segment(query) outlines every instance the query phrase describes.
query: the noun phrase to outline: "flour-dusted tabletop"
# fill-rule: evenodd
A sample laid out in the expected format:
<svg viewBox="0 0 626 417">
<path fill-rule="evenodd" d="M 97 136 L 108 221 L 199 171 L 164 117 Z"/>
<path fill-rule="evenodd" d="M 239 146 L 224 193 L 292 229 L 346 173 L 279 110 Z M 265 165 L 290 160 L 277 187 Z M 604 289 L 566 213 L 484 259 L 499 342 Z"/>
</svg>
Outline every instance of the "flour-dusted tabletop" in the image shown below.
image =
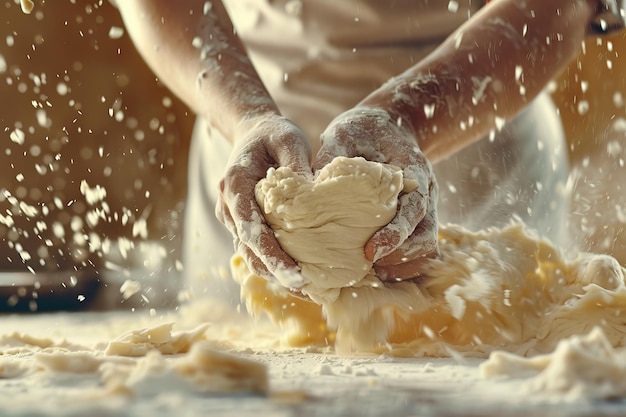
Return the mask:
<svg viewBox="0 0 626 417">
<path fill-rule="evenodd" d="M 281 335 L 264 323 L 256 324 L 242 317 L 228 318 L 209 313 L 214 319 L 203 332 L 206 340 L 212 341 L 214 347 L 240 358 L 257 362 L 267 366 L 269 388 L 265 394 L 245 392 L 226 393 L 210 392 L 200 393 L 158 375 L 160 369 L 146 362 L 141 382 L 128 392 L 111 392 L 103 388 L 103 373 L 88 369 L 77 372 L 76 361 L 85 357 L 102 358 L 108 343 L 133 330 L 148 329 L 171 324 L 173 335 L 195 329 L 207 318 L 200 310 L 191 308 L 178 311 L 151 312 L 147 310 L 108 312 L 81 312 L 2 316 L 0 330 L 0 376 L 0 416 L 181 416 L 391 416 L 520 416 L 535 415 L 558 416 L 626 415 L 626 403 L 622 400 L 593 400 L 570 393 L 530 393 L 524 376 L 485 378 L 480 371 L 481 359 L 400 358 L 383 355 L 356 357 L 338 357 L 331 351 L 321 348 L 284 349 L 272 346 L 272 339 Z M 85 356 L 74 356 L 74 372 L 46 369 L 41 357 L 55 352 Z M 164 355 L 163 363 L 177 360 L 182 354 Z M 22 369 L 22 374 L 11 376 L 11 366 Z"/>
</svg>

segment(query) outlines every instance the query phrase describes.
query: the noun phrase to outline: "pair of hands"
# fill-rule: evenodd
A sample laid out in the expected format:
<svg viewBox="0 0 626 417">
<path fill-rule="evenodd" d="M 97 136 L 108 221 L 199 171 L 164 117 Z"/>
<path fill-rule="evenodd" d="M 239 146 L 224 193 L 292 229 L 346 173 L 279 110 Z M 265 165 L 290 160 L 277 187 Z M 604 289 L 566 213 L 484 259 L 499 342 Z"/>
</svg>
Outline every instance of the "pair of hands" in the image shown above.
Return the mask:
<svg viewBox="0 0 626 417">
<path fill-rule="evenodd" d="M 403 169 L 404 177 L 419 181 L 419 189 L 400 195 L 397 213 L 392 221 L 373 235 L 365 246 L 365 257 L 373 262 L 377 274 L 382 280 L 391 282 L 416 277 L 419 273 L 421 260 L 425 257 L 438 255 L 436 205 L 438 188 L 429 162 L 420 150 L 413 132 L 381 109 L 358 107 L 344 113 L 335 119 L 321 135 L 322 145 L 312 164 L 309 143 L 301 130 L 286 118 L 273 114 L 265 115 L 243 122 L 235 133 L 243 146 L 236 151 L 220 185 L 220 196 L 216 209 L 217 218 L 232 232 L 235 246 L 255 274 L 269 279 L 278 274 L 299 272 L 298 264 L 283 251 L 272 230 L 264 221 L 264 216 L 255 199 L 254 188 L 270 167 L 288 166 L 296 173 L 312 179 L 313 174 L 338 156 L 352 157 L 361 156 L 368 160 L 394 165 Z"/>
</svg>

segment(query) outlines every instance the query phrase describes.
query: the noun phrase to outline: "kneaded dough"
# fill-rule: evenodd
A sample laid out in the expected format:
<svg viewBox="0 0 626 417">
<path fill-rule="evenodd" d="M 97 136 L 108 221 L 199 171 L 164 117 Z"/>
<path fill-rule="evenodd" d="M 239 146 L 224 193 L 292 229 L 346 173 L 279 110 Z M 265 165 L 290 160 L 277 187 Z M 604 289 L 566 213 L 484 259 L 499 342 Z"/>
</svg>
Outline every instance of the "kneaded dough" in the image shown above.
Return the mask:
<svg viewBox="0 0 626 417">
<path fill-rule="evenodd" d="M 365 258 L 363 246 L 377 230 L 391 221 L 396 213 L 399 194 L 404 188 L 402 172 L 399 168 L 370 162 L 362 158 L 352 158 L 338 157 L 322 170 L 314 181 L 294 174 L 291 169 L 285 167 L 270 171 L 265 179 L 261 180 L 256 187 L 256 198 L 281 245 L 290 256 L 299 262 L 304 284 L 299 290 L 317 303 L 327 304 L 336 300 L 342 288 L 372 285 L 378 281 L 372 269 L 372 263 Z M 416 188 L 415 184 L 408 184 L 411 190 Z"/>
<path fill-rule="evenodd" d="M 441 226 L 439 232 L 440 258 L 425 261 L 421 282 L 382 283 L 371 272 L 371 265 L 363 261 L 363 245 L 383 222 L 371 205 L 384 207 L 387 220 L 401 186 L 401 171 L 359 159 L 336 158 L 313 181 L 296 176 L 287 168 L 273 169 L 257 187 L 257 198 L 284 249 L 301 263 L 305 284 L 302 289 L 316 304 L 296 299 L 283 287 L 250 274 L 241 257 L 235 255 L 232 262 L 234 278 L 239 282 L 249 311 L 256 315 L 266 314 L 276 322 L 291 329 L 285 341 L 291 344 L 334 343 L 339 353 L 388 352 L 399 355 L 449 356 L 455 351 L 483 357 L 492 351 L 501 349 L 525 355 L 552 351 L 560 340 L 571 335 L 587 333 L 596 326 L 602 327 L 611 346 L 621 346 L 625 340 L 626 287 L 624 283 L 624 270 L 611 256 L 579 254 L 569 259 L 549 242 L 540 239 L 517 223 L 505 228 L 471 232 L 457 225 Z M 393 180 L 371 180 L 388 176 Z M 375 224 L 366 232 L 360 228 Z M 351 248 L 344 252 L 343 245 Z"/>
</svg>

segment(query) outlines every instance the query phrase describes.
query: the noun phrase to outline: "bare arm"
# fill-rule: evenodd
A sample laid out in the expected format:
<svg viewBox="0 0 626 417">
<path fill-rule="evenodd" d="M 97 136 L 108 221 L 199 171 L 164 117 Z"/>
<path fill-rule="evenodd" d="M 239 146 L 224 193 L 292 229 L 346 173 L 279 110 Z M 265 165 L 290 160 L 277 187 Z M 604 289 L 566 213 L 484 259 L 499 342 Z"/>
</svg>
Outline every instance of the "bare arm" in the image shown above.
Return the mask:
<svg viewBox="0 0 626 417">
<path fill-rule="evenodd" d="M 126 26 L 138 50 L 158 77 L 197 114 L 207 119 L 229 139 L 233 139 L 235 126 L 244 119 L 267 113 L 278 113 L 278 109 L 260 79 L 248 57 L 245 49 L 235 32 L 229 16 L 220 0 L 119 0 L 117 4 Z"/>
<path fill-rule="evenodd" d="M 235 31 L 221 0 L 119 0 L 118 5 L 126 26 L 138 50 L 162 81 L 200 116 L 206 119 L 234 144 L 220 187 L 216 210 L 217 218 L 232 232 L 235 247 L 244 257 L 249 267 L 259 275 L 267 277 L 298 273 L 298 265 L 282 249 L 270 227 L 264 221 L 264 216 L 255 199 L 254 188 L 270 167 L 286 166 L 303 175 L 311 175 L 309 143 L 300 129 L 294 124 L 282 116 L 259 77 Z M 207 206 L 207 216 L 213 215 L 213 210 Z"/>
<path fill-rule="evenodd" d="M 541 91 L 576 55 L 586 34 L 590 31 L 607 31 L 625 26 L 616 0 L 493 0 L 424 59 L 373 92 L 354 108 L 337 117 L 322 134 L 322 146 L 313 165 L 318 169 L 337 155 L 358 156 L 402 167 L 405 175 L 419 182 L 419 188 L 400 197 L 397 216 L 369 240 L 365 247 L 366 257 L 376 262 L 376 271 L 382 278 L 391 280 L 417 276 L 423 256 L 437 256 L 437 220 L 436 205 L 438 189 L 430 163 L 446 157 L 501 127 L 529 104 Z"/>
<path fill-rule="evenodd" d="M 599 0 L 495 0 L 462 26 L 428 57 L 367 97 L 360 105 L 384 108 L 412 128 L 422 151 L 432 163 L 449 155 L 479 139 L 520 112 L 576 55 L 595 15 Z"/>
</svg>

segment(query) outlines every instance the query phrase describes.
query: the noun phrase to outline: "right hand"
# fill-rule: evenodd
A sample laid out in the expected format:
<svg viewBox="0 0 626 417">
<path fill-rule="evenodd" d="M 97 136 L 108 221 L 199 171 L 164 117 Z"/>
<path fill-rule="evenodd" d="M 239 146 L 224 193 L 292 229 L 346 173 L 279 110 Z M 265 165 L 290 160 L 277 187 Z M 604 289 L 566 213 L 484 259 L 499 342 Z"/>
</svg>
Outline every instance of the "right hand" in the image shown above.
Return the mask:
<svg viewBox="0 0 626 417">
<path fill-rule="evenodd" d="M 299 274 L 298 264 L 282 249 L 272 229 L 265 221 L 265 216 L 255 199 L 255 187 L 259 180 L 265 177 L 268 169 L 274 167 L 289 166 L 295 173 L 311 178 L 310 156 L 311 152 L 309 143 L 301 129 L 289 120 L 279 115 L 272 113 L 259 116 L 241 122 L 235 131 L 233 141 L 235 146 L 224 176 L 220 183 L 220 191 L 216 209 L 216 216 L 229 230 L 233 236 L 235 249 L 241 254 L 252 272 L 266 279 L 271 279 L 280 274 Z"/>
<path fill-rule="evenodd" d="M 437 203 L 438 187 L 430 162 L 420 150 L 413 130 L 405 125 L 398 124 L 396 119 L 385 109 L 378 107 L 359 106 L 345 112 L 333 120 L 321 136 L 322 146 L 313 164 L 315 171 L 319 170 L 337 156 L 355 157 L 359 156 L 371 161 L 392 165 L 402 169 L 404 178 L 419 183 L 419 187 L 409 192 L 402 192 L 399 196 L 397 213 L 390 223 L 379 230 L 369 239 L 364 248 L 365 257 L 373 262 L 378 277 L 383 281 L 394 282 L 419 276 L 423 267 L 424 258 L 437 257 L 439 253 L 437 238 L 438 225 L 437 220 Z"/>
</svg>

